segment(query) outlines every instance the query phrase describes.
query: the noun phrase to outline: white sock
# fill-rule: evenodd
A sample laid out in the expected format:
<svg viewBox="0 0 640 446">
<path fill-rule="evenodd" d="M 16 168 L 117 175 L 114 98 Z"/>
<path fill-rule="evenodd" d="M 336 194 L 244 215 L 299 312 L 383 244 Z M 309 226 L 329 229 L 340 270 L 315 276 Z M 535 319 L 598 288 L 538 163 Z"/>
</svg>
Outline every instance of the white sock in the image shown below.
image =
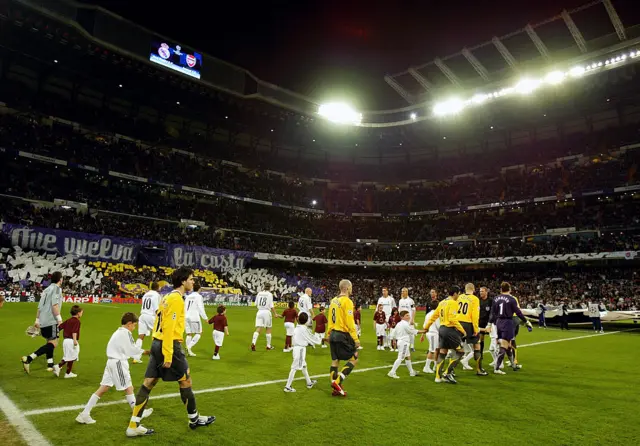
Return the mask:
<svg viewBox="0 0 640 446">
<path fill-rule="evenodd" d="M 191 344 L 191 348 L 192 348 L 197 344 L 201 337 L 201 334 L 196 334 L 195 336 L 194 334 Z"/>
<path fill-rule="evenodd" d="M 431 363 L 435 362 L 434 361 L 430 359 L 427 359 L 426 362 L 425 368 L 429 370 L 431 370 Z"/>
<path fill-rule="evenodd" d="M 191 335 L 187 335 L 186 338 L 186 345 L 187 349 L 191 349 L 191 347 L 192 339 L 193 339 Z"/>
<path fill-rule="evenodd" d="M 258 332 L 254 332 L 252 341 L 252 345 L 255 345 L 257 342 L 259 335 L 259 333 Z"/>
<path fill-rule="evenodd" d="M 409 359 L 408 358 L 405 362 L 408 369 L 411 374 L 415 373 L 414 372 L 414 369 L 413 369 L 411 360 Z"/>
<path fill-rule="evenodd" d="M 472 351 L 468 353 L 463 357 L 462 362 L 468 364 L 469 361 L 473 358 L 474 354 L 473 349 Z"/>
<path fill-rule="evenodd" d="M 271 334 L 266 334 L 266 337 L 267 347 L 270 347 L 271 346 L 271 342 L 272 336 Z"/>
<path fill-rule="evenodd" d="M 100 399 L 101 398 L 94 393 L 91 396 L 83 411 L 83 414 L 90 416 L 91 411 L 93 407 L 97 404 Z"/>
<path fill-rule="evenodd" d="M 128 403 L 132 409 L 135 407 L 136 400 L 136 396 L 133 394 L 126 394 L 125 397 Z"/>
<path fill-rule="evenodd" d="M 33 353 L 29 355 L 31 358 L 33 360 L 37 358 L 37 355 L 34 353 Z"/>
<path fill-rule="evenodd" d="M 396 359 L 390 372 L 390 374 L 396 374 L 397 370 L 402 363 L 403 360 L 401 359 Z"/>
<path fill-rule="evenodd" d="M 290 371 L 286 385 L 286 387 L 291 387 L 293 381 L 296 373 L 296 369 L 291 369 Z"/>
<path fill-rule="evenodd" d="M 302 369 L 303 376 L 305 377 L 307 386 L 308 385 L 311 385 L 312 382 L 306 367 Z"/>
</svg>

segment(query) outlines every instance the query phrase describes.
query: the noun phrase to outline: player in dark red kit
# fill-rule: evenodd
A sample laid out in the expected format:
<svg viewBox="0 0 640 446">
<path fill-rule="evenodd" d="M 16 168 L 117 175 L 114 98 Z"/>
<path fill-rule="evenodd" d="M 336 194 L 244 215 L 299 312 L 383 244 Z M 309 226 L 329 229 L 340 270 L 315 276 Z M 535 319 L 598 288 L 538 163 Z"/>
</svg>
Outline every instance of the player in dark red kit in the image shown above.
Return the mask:
<svg viewBox="0 0 640 446">
<path fill-rule="evenodd" d="M 79 352 L 79 346 L 78 342 L 80 337 L 80 318 L 83 314 L 83 310 L 78 305 L 74 305 L 70 311 L 72 317 L 64 321 L 59 327 L 60 330 L 64 330 L 63 341 L 63 358 L 61 362 L 53 367 L 53 371 L 56 376 L 59 376 L 61 368 L 66 364 L 67 368 L 64 378 L 74 378 L 78 376 L 72 372 L 72 368 L 75 361 L 77 361 Z"/>
<path fill-rule="evenodd" d="M 513 319 L 515 313 L 526 325 L 530 330 L 531 324 L 524 316 L 520 309 L 517 301 L 511 294 L 511 288 L 510 284 L 506 282 L 502 282 L 501 287 L 501 294 L 493 299 L 490 322 L 496 324 L 498 335 L 498 339 L 500 346 L 500 351 L 495 365 L 494 374 L 506 374 L 500 368 L 506 354 L 508 356 L 514 371 L 520 370 L 521 366 L 515 363 L 515 359 L 513 350 L 510 344 L 515 337 L 515 325 Z"/>
<path fill-rule="evenodd" d="M 374 314 L 373 319 L 375 323 L 375 328 L 377 339 L 377 350 L 384 350 L 384 338 L 386 333 L 387 323 L 385 312 L 383 310 L 383 305 L 379 303 L 377 310 Z"/>
<path fill-rule="evenodd" d="M 325 343 L 325 339 L 326 326 L 328 322 L 325 313 L 324 315 L 325 309 L 324 307 L 320 307 L 319 312 L 313 319 L 315 322 L 315 334 L 318 339 L 321 340 L 321 344 L 322 348 L 327 348 L 327 345 Z"/>
<path fill-rule="evenodd" d="M 285 343 L 284 352 L 289 352 L 292 348 L 292 338 L 295 327 L 295 323 L 297 319 L 298 313 L 295 308 L 295 304 L 292 300 L 288 305 L 288 308 L 283 311 L 282 316 L 284 319 L 284 324 L 286 332 L 286 338 Z"/>
<path fill-rule="evenodd" d="M 388 325 L 390 331 L 391 345 L 391 351 L 397 351 L 397 340 L 395 336 L 395 330 L 394 330 L 396 326 L 402 319 L 399 314 L 398 308 L 393 307 L 391 315 L 389 318 Z"/>
<path fill-rule="evenodd" d="M 361 307 L 360 303 L 355 305 L 354 317 L 354 321 L 356 325 L 356 328 L 358 336 L 361 337 Z M 358 350 L 362 350 L 363 348 L 361 344 L 358 348 Z"/>
<path fill-rule="evenodd" d="M 213 325 L 213 335 L 215 347 L 214 354 L 212 358 L 214 360 L 220 360 L 219 349 L 222 347 L 225 335 L 229 336 L 228 326 L 228 322 L 226 316 L 226 308 L 223 304 L 217 307 L 217 314 L 210 319 L 209 319 L 208 323 Z"/>
</svg>

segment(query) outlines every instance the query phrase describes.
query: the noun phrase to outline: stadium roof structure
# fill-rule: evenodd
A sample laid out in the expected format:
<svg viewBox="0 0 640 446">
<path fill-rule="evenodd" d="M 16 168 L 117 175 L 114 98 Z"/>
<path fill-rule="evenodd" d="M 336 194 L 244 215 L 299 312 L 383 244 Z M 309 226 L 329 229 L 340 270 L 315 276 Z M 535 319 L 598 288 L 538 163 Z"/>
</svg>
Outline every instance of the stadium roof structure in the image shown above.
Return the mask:
<svg viewBox="0 0 640 446">
<path fill-rule="evenodd" d="M 596 0 L 570 11 L 565 11 L 540 23 L 530 25 L 511 33 L 418 66 L 412 67 L 403 72 L 385 76 L 387 83 L 411 105 L 393 110 L 362 111 L 362 118 L 351 121 L 358 127 L 393 127 L 412 124 L 459 111 L 466 106 L 476 106 L 522 92 L 530 93 L 542 84 L 554 84 L 566 78 L 579 77 L 613 69 L 640 59 L 640 24 L 625 27 L 612 0 Z M 88 51 L 101 53 L 104 58 L 117 54 L 132 59 L 145 66 L 151 76 L 165 71 L 148 60 L 150 43 L 157 40 L 179 42 L 144 28 L 102 8 L 73 2 L 69 0 L 8 0 L 6 9 L 0 13 L 5 18 L 30 27 L 33 32 L 44 31 L 55 41 L 85 51 L 81 44 L 72 42 L 72 33 L 93 43 Z M 310 98 L 262 80 L 246 70 L 203 53 L 201 79 L 184 78 L 196 88 L 210 88 L 244 99 L 255 99 L 310 117 L 317 117 L 321 104 Z M 64 25 L 66 29 L 42 29 L 44 17 Z"/>
</svg>

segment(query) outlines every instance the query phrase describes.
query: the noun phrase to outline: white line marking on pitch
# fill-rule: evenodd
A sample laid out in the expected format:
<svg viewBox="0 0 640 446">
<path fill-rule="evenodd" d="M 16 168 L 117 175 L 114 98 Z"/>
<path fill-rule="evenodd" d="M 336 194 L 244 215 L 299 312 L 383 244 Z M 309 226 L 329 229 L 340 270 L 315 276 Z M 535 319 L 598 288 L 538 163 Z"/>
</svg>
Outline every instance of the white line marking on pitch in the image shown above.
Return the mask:
<svg viewBox="0 0 640 446">
<path fill-rule="evenodd" d="M 200 394 L 242 389 L 271 385 L 273 384 L 286 383 L 287 379 L 274 380 L 258 382 L 206 389 L 194 390 L 193 394 Z M 521 348 L 581 339 L 616 334 L 625 331 L 631 331 L 636 329 L 626 330 L 586 335 L 567 338 L 543 341 L 517 346 Z M 24 412 L 24 416 L 30 416 L 79 410 L 84 409 L 84 405 L 55 407 L 46 409 L 39 409 Z M 360 369 L 356 369 L 351 373 L 360 373 L 391 368 L 393 365 L 386 365 Z M 172 398 L 180 397 L 179 393 L 158 394 L 150 397 L 151 401 L 159 399 Z M 121 404 L 128 404 L 126 400 L 117 400 L 97 404 L 96 407 L 100 407 Z M 311 379 L 321 378 L 325 378 L 328 374 L 311 375 Z M 413 365 L 423 363 L 426 361 L 412 361 Z M 299 377 L 294 380 L 303 380 L 303 377 Z"/>
<path fill-rule="evenodd" d="M 9 398 L 0 388 L 0 409 L 6 416 L 9 423 L 14 426 L 27 445 L 32 446 L 50 446 L 50 443 L 46 439 L 26 417 L 26 416 Z"/>
</svg>

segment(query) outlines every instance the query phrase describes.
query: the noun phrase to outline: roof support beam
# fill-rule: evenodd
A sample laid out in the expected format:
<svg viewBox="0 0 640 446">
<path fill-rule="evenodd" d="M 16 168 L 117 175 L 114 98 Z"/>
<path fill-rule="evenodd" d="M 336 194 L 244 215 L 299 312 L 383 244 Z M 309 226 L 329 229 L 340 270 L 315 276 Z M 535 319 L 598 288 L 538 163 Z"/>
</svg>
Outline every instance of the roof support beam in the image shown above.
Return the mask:
<svg viewBox="0 0 640 446">
<path fill-rule="evenodd" d="M 619 40 L 623 41 L 626 40 L 626 36 L 625 29 L 623 25 L 615 8 L 611 2 L 611 0 L 603 0 L 603 3 L 616 32 L 618 36 Z"/>
<path fill-rule="evenodd" d="M 534 44 L 537 49 L 541 55 L 545 60 L 550 61 L 551 59 L 549 52 L 546 46 L 542 41 L 538 35 L 529 23 L 525 28 L 527 34 Z"/>
<path fill-rule="evenodd" d="M 388 75 L 387 74 L 384 78 L 387 83 L 401 96 L 409 103 L 412 104 L 413 102 L 412 96 L 392 77 Z"/>
<path fill-rule="evenodd" d="M 421 74 L 414 68 L 409 68 L 408 71 L 411 76 L 428 92 L 433 88 L 433 85 Z"/>
<path fill-rule="evenodd" d="M 473 54 L 471 51 L 465 48 L 461 51 L 463 55 L 476 71 L 482 78 L 484 80 L 488 82 L 489 80 L 489 75 L 487 70 L 481 63 Z"/>
<path fill-rule="evenodd" d="M 582 53 L 586 53 L 588 51 L 587 49 L 586 42 L 581 32 L 573 20 L 569 13 L 564 9 L 561 14 L 561 15 L 573 38 Z"/>
<path fill-rule="evenodd" d="M 499 38 L 494 36 L 492 39 L 492 42 L 496 48 L 500 53 L 510 67 L 515 70 L 517 69 L 517 63 L 514 57 L 502 42 Z"/>
<path fill-rule="evenodd" d="M 435 64 L 443 73 L 453 84 L 458 86 L 461 84 L 460 81 L 453 71 L 439 58 L 436 58 L 434 61 Z"/>
</svg>

